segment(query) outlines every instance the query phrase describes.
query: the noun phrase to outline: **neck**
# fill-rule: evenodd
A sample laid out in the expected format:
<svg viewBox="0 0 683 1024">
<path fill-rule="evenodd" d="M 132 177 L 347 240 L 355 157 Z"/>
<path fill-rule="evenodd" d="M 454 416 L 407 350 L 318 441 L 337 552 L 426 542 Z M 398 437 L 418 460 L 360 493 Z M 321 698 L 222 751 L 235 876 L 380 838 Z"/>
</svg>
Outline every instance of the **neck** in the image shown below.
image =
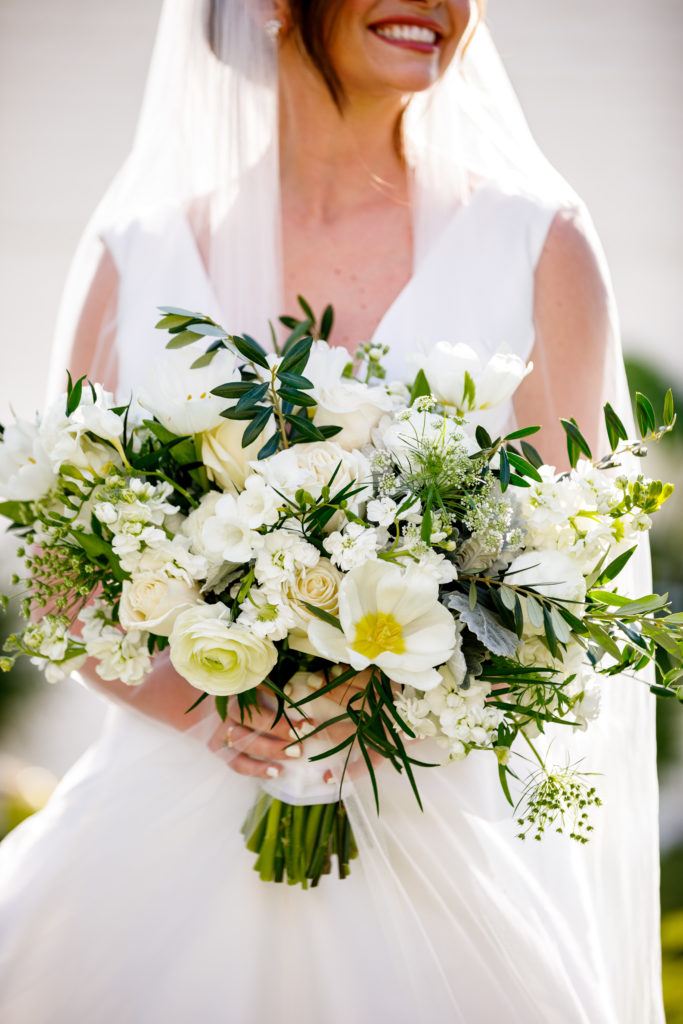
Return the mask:
<svg viewBox="0 0 683 1024">
<path fill-rule="evenodd" d="M 405 102 L 400 95 L 354 98 L 349 96 L 340 112 L 319 75 L 294 56 L 291 60 L 284 52 L 281 59 L 280 90 L 280 168 L 283 196 L 286 202 L 308 221 L 332 222 L 352 208 L 377 201 L 379 195 L 400 202 L 407 201 L 407 175 L 397 142 L 400 119 Z"/>
</svg>

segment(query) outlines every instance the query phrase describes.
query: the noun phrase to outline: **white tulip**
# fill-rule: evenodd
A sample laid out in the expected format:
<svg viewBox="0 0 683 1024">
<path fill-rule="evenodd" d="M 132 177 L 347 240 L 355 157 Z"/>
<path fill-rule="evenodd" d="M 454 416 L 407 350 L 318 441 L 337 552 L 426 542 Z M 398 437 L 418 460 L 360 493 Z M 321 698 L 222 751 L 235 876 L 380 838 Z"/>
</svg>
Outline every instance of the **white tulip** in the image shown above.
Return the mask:
<svg viewBox="0 0 683 1024">
<path fill-rule="evenodd" d="M 249 627 L 230 622 L 228 610 L 221 604 L 213 605 L 201 604 L 183 611 L 176 620 L 170 636 L 170 659 L 177 672 L 196 688 L 218 696 L 227 696 L 246 691 L 260 684 L 267 676 L 277 662 L 277 648 L 270 640 L 257 637 Z"/>
<path fill-rule="evenodd" d="M 434 396 L 445 404 L 454 406 L 460 414 L 477 409 L 487 409 L 501 404 L 509 399 L 524 378 L 534 368 L 531 363 L 527 364 L 518 356 L 508 353 L 496 353 L 487 363 L 483 363 L 477 353 L 469 346 L 461 342 L 456 344 L 440 341 L 425 353 L 412 353 L 405 358 L 412 370 L 422 369 L 425 373 Z M 466 395 L 466 373 L 475 385 L 474 399 Z"/>
<path fill-rule="evenodd" d="M 304 372 L 314 385 L 310 393 L 317 403 L 314 418 L 315 426 L 334 425 L 342 427 L 341 432 L 334 437 L 335 441 L 347 450 L 359 449 L 370 441 L 372 429 L 378 424 L 382 416 L 392 408 L 392 401 L 382 385 L 369 386 L 357 380 L 342 376 L 343 372 L 350 359 L 348 351 L 340 347 L 330 347 L 326 342 L 319 340 L 314 343 Z"/>
<path fill-rule="evenodd" d="M 457 640 L 455 623 L 451 614 L 439 601 L 438 586 L 433 576 L 415 567 L 404 569 L 382 560 L 373 560 L 350 571 L 343 578 L 339 588 L 339 618 L 341 631 L 321 620 L 312 619 L 308 628 L 308 637 L 312 646 L 321 656 L 338 663 L 347 663 L 359 671 L 375 664 L 394 681 L 427 690 L 440 684 L 441 676 L 434 666 L 443 665 L 453 654 Z"/>
</svg>

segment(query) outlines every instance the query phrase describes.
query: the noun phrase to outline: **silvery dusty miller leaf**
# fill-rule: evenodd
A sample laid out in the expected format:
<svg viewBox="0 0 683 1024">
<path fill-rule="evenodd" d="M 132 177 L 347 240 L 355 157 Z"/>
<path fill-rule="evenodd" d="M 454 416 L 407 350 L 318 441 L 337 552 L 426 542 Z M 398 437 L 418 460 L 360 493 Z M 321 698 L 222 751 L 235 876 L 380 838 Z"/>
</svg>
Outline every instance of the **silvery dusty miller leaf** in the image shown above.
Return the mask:
<svg viewBox="0 0 683 1024">
<path fill-rule="evenodd" d="M 505 657 L 513 657 L 519 643 L 516 634 L 504 627 L 493 613 L 478 604 L 474 609 L 470 609 L 467 597 L 456 593 L 451 593 L 444 598 L 444 602 L 447 606 L 456 610 L 460 613 L 460 619 L 492 653 Z"/>
</svg>

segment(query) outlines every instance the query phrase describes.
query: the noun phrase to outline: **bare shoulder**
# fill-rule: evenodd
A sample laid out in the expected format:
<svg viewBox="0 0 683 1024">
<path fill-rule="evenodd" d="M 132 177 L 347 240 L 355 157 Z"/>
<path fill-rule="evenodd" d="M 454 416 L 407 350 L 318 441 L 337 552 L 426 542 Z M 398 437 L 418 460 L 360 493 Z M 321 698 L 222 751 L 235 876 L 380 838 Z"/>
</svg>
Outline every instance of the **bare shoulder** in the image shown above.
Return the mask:
<svg viewBox="0 0 683 1024">
<path fill-rule="evenodd" d="M 584 316 L 594 317 L 607 312 L 608 292 L 602 262 L 580 213 L 572 210 L 563 210 L 556 214 L 551 225 L 536 269 L 535 286 L 535 299 L 536 315 L 541 317 L 561 313 L 580 319 Z"/>
</svg>

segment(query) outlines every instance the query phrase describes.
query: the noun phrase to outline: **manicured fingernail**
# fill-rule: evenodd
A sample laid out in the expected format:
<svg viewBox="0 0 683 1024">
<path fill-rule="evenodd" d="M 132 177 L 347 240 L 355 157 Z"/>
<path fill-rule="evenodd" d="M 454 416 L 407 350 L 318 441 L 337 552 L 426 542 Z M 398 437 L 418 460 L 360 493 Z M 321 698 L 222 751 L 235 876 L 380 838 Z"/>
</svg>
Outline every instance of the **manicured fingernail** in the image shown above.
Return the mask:
<svg viewBox="0 0 683 1024">
<path fill-rule="evenodd" d="M 294 740 L 299 740 L 300 736 L 300 731 L 296 731 L 290 728 L 289 733 L 290 738 Z M 295 729 L 300 730 L 300 726 L 297 726 Z"/>
<path fill-rule="evenodd" d="M 301 755 L 301 746 L 298 745 L 294 746 L 290 746 L 285 749 L 285 756 L 292 758 L 299 758 Z"/>
<path fill-rule="evenodd" d="M 288 696 L 292 696 L 294 692 L 294 687 L 291 683 L 287 683 L 284 687 L 283 689 L 284 693 Z"/>
<path fill-rule="evenodd" d="M 270 778 L 274 778 L 278 777 L 280 773 L 280 769 L 275 766 L 269 766 L 265 771 L 266 776 Z"/>
<path fill-rule="evenodd" d="M 332 772 L 327 771 L 324 776 L 324 782 L 329 785 L 335 784 L 336 780 Z"/>
</svg>

